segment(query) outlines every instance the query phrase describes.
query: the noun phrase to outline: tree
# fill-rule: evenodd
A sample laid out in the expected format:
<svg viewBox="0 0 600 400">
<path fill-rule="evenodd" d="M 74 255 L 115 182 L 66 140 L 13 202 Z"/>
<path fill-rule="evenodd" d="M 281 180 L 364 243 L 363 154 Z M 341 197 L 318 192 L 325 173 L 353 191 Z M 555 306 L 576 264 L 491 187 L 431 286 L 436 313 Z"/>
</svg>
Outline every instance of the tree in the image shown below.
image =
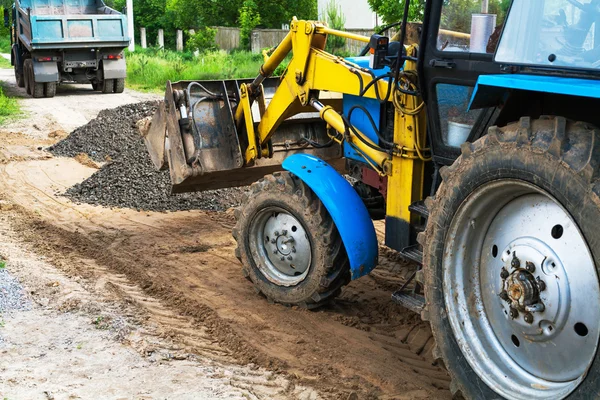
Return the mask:
<svg viewBox="0 0 600 400">
<path fill-rule="evenodd" d="M 444 0 L 444 6 L 442 14 L 442 26 L 446 29 L 451 29 L 465 32 L 469 30 L 470 26 L 471 14 L 481 12 L 481 0 Z M 368 0 L 371 9 L 380 16 L 385 24 L 397 22 L 402 20 L 405 0 Z M 511 0 L 489 0 L 489 12 L 498 15 L 497 23 L 502 25 Z M 408 22 L 421 22 L 424 17 L 425 0 L 413 0 L 410 2 Z"/>
<path fill-rule="evenodd" d="M 252 30 L 256 28 L 260 22 L 261 18 L 259 13 L 258 8 L 254 0 L 244 0 L 242 8 L 240 11 L 239 21 L 240 31 L 240 41 L 243 48 L 249 49 L 250 47 Z"/>
<path fill-rule="evenodd" d="M 327 4 L 325 10 L 326 21 L 330 28 L 338 30 L 344 30 L 346 20 L 341 7 L 336 0 L 330 0 Z M 326 50 L 332 54 L 336 54 L 345 46 L 346 40 L 345 38 L 333 35 L 329 35 L 327 39 Z"/>
<path fill-rule="evenodd" d="M 388 24 L 397 22 L 403 20 L 403 13 L 405 5 L 405 0 L 367 0 L 372 10 L 378 14 L 382 19 L 384 24 Z M 411 22 L 418 22 L 422 21 L 424 13 L 425 0 L 412 0 L 410 3 L 408 21 Z"/>
</svg>

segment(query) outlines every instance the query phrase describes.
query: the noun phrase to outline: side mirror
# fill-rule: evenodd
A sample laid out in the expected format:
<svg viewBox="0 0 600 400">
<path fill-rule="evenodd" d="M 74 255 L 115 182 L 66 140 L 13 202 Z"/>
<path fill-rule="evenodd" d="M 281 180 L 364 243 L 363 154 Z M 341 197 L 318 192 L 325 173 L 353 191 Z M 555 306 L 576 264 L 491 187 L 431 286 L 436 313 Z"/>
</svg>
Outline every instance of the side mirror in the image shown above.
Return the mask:
<svg viewBox="0 0 600 400">
<path fill-rule="evenodd" d="M 9 10 L 5 8 L 4 11 L 4 25 L 5 27 L 9 27 L 10 26 L 10 22 L 9 18 L 10 18 Z"/>
</svg>

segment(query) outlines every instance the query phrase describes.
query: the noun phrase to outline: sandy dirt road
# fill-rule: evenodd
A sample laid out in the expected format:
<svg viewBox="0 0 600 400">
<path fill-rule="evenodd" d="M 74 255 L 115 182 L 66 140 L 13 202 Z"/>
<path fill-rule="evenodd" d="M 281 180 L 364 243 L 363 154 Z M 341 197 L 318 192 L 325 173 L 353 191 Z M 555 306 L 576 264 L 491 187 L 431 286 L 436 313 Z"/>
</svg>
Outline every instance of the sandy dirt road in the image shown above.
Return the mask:
<svg viewBox="0 0 600 400">
<path fill-rule="evenodd" d="M 316 312 L 270 304 L 257 294 L 240 273 L 240 266 L 233 254 L 234 244 L 230 231 L 233 224 L 233 213 L 192 211 L 168 213 L 150 213 L 73 204 L 59 195 L 67 188 L 91 175 L 95 170 L 68 158 L 55 158 L 37 148 L 57 141 L 52 132 L 57 129 L 70 130 L 58 122 L 65 116 L 55 116 L 55 111 L 48 113 L 47 121 L 61 125 L 50 129 L 32 127 L 38 122 L 20 122 L 23 135 L 16 124 L 1 132 L 0 161 L 0 188 L 5 206 L 0 211 L 10 222 L 10 229 L 26 249 L 44 258 L 64 275 L 82 280 L 102 294 L 110 295 L 134 310 L 131 314 L 143 316 L 142 326 L 152 326 L 158 337 L 167 338 L 185 353 L 220 363 L 249 364 L 274 373 L 286 382 L 275 385 L 275 394 L 258 393 L 257 398 L 298 398 L 311 395 L 305 388 L 312 388 L 323 398 L 439 399 L 450 398 L 448 374 L 432 360 L 433 341 L 429 327 L 415 315 L 394 305 L 390 299 L 390 292 L 400 286 L 411 270 L 391 252 L 382 250 L 380 267 L 369 276 L 351 283 L 336 302 Z M 71 97 L 65 96 L 61 107 L 72 108 Z M 94 117 L 91 108 L 82 114 L 82 118 Z M 134 99 L 145 100 L 145 95 L 128 93 Z M 105 95 L 94 94 L 90 95 L 90 101 Z M 9 75 L 3 70 L 0 77 Z"/>
</svg>

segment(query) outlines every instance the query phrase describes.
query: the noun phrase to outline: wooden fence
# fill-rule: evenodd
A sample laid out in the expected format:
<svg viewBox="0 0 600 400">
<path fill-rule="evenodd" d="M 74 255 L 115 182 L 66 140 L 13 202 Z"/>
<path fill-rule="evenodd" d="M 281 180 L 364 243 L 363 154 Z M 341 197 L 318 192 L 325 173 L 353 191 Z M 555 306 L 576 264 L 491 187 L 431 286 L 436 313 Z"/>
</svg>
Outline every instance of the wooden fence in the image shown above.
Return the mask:
<svg viewBox="0 0 600 400">
<path fill-rule="evenodd" d="M 259 53 L 266 48 L 271 48 L 279 44 L 284 38 L 289 30 L 275 29 L 254 29 L 251 35 L 251 51 L 255 53 Z M 217 30 L 215 40 L 218 47 L 223 50 L 230 51 L 239 48 L 240 44 L 240 29 L 233 27 L 216 27 Z M 359 41 L 346 39 L 344 50 L 351 54 L 358 54 L 364 47 L 366 43 Z M 406 43 L 416 43 L 420 34 L 420 24 L 408 24 L 407 39 Z M 348 29 L 347 31 L 351 33 L 369 37 L 375 32 L 370 29 Z M 184 37 L 182 31 L 177 30 L 177 51 L 183 51 L 183 39 Z M 141 27 L 140 31 L 142 47 L 146 48 L 146 29 Z M 158 42 L 160 47 L 164 47 L 163 30 L 160 28 Z M 395 30 L 390 30 L 385 34 L 392 38 L 396 32 Z M 193 30 L 188 33 L 192 34 Z"/>
<path fill-rule="evenodd" d="M 274 47 L 282 41 L 289 30 L 273 29 L 256 29 L 252 31 L 251 40 L 251 51 L 255 53 L 260 53 L 262 49 Z M 219 48 L 229 51 L 239 47 L 240 41 L 240 28 L 217 27 L 216 43 Z M 361 42 L 353 40 L 346 40 L 345 50 L 352 54 L 358 54 L 365 44 Z M 369 37 L 375 32 L 373 30 L 363 29 L 349 29 L 348 32 Z"/>
</svg>

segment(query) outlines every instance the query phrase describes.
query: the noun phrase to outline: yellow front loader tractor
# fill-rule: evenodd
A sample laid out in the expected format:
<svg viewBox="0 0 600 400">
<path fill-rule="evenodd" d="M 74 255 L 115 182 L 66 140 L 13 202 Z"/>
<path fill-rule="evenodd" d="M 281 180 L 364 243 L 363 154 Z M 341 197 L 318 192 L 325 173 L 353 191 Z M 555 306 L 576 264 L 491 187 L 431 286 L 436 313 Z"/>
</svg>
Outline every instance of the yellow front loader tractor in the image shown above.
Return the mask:
<svg viewBox="0 0 600 400">
<path fill-rule="evenodd" d="M 434 354 L 442 359 L 451 376 L 453 393 L 472 399 L 588 399 L 600 394 L 600 362 L 597 351 L 600 335 L 600 286 L 598 278 L 600 255 L 600 134 L 600 82 L 600 0 L 513 0 L 507 10 L 482 0 L 470 14 L 457 13 L 455 1 L 427 0 L 423 21 L 408 24 L 405 17 L 396 36 L 375 35 L 369 38 L 330 29 L 323 23 L 293 19 L 287 37 L 273 50 L 264 52 L 265 61 L 254 80 L 168 82 L 165 98 L 144 137 L 157 168 L 169 168 L 174 192 L 251 185 L 246 200 L 236 212 L 237 223 L 233 232 L 243 273 L 260 293 L 276 303 L 314 308 L 332 300 L 348 282 L 367 274 L 377 265 L 378 243 L 372 220 L 385 218 L 385 244 L 419 266 L 413 276 L 391 296 L 395 302 L 414 311 L 430 323 L 437 343 Z M 364 42 L 368 51 L 364 57 L 339 58 L 323 50 L 330 34 Z M 281 78 L 271 77 L 277 66 L 290 60 Z"/>
</svg>

